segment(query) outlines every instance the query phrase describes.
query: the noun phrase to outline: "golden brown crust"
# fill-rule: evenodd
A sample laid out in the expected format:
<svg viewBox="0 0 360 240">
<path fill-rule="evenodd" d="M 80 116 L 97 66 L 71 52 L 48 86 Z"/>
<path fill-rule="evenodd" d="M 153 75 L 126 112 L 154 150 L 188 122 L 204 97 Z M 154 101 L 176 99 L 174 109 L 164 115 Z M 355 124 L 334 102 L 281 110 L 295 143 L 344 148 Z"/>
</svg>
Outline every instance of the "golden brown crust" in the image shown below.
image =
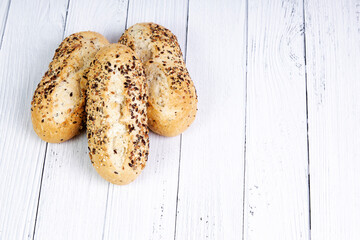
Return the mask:
<svg viewBox="0 0 360 240">
<path fill-rule="evenodd" d="M 121 43 L 128 46 L 136 52 L 143 62 L 149 86 L 148 119 L 149 128 L 153 131 L 161 135 L 168 136 L 175 136 L 186 130 L 195 119 L 197 108 L 197 97 L 195 88 L 184 62 L 181 50 L 176 37 L 171 31 L 157 24 L 151 23 L 140 23 L 134 25 L 125 31 L 119 41 Z"/>
<path fill-rule="evenodd" d="M 97 171 L 103 178 L 112 183 L 122 185 L 130 183 L 140 174 L 146 163 L 148 155 L 149 145 L 146 104 L 148 99 L 147 94 L 147 84 L 141 61 L 136 57 L 134 52 L 126 46 L 119 44 L 110 44 L 102 49 L 97 53 L 93 62 L 87 75 L 88 79 L 86 110 L 87 116 L 87 133 L 90 159 L 93 165 Z"/>
<path fill-rule="evenodd" d="M 31 105 L 31 117 L 34 129 L 38 136 L 45 141 L 55 143 L 66 141 L 79 133 L 85 120 L 85 113 L 84 109 L 85 101 L 85 88 L 87 80 L 83 76 L 92 59 L 97 51 L 102 47 L 108 44 L 108 41 L 100 34 L 93 32 L 80 32 L 71 35 L 65 39 L 56 50 L 52 61 L 49 65 L 49 68 L 38 85 L 35 91 Z"/>
</svg>

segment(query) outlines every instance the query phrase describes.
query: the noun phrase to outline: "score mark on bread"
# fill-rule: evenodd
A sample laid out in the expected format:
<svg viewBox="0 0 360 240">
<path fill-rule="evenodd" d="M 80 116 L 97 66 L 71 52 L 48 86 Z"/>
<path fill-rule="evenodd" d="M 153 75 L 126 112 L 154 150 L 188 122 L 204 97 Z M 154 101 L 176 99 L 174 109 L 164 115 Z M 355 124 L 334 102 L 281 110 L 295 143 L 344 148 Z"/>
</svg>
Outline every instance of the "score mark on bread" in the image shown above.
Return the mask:
<svg viewBox="0 0 360 240">
<path fill-rule="evenodd" d="M 83 76 L 90 64 L 97 51 L 102 47 L 108 44 L 108 41 L 100 34 L 93 32 L 80 32 L 71 35 L 65 39 L 56 50 L 52 61 L 49 65 L 49 67 L 35 91 L 31 105 L 31 117 L 34 129 L 38 136 L 45 141 L 53 143 L 63 142 L 73 137 L 79 133 L 83 125 L 85 118 L 85 98 L 86 84 L 87 80 Z"/>
<path fill-rule="evenodd" d="M 120 39 L 119 42 L 132 48 L 143 62 L 149 87 L 149 105 L 148 109 L 149 127 L 152 131 L 165 136 L 175 136 L 186 130 L 192 123 L 195 119 L 197 108 L 197 97 L 195 88 L 184 62 L 181 50 L 176 37 L 171 31 L 157 24 L 151 23 L 138 23 L 127 29 Z"/>
<path fill-rule="evenodd" d="M 88 83 L 86 109 L 87 115 L 87 132 L 89 151 L 90 157 L 93 165 L 97 171 L 103 178 L 112 183 L 122 185 L 132 182 L 141 172 L 145 166 L 148 157 L 149 145 L 149 141 L 147 123 L 147 113 L 146 104 L 148 99 L 147 92 L 147 84 L 141 61 L 136 57 L 134 52 L 126 46 L 119 44 L 111 44 L 101 49 L 96 55 L 95 59 L 91 64 L 89 72 L 86 77 L 90 80 Z"/>
</svg>

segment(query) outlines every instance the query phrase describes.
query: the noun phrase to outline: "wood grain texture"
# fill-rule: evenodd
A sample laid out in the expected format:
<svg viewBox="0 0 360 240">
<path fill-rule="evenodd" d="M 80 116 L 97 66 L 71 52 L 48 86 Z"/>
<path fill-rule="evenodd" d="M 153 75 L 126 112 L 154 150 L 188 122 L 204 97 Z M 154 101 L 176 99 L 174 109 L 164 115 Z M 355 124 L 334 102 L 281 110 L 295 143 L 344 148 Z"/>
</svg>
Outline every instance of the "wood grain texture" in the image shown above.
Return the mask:
<svg viewBox="0 0 360 240">
<path fill-rule="evenodd" d="M 360 127 L 360 0 L 303 0 L 285 0 L 281 1 L 259 0 L 246 1 L 162 0 L 126 0 L 69 0 L 40 0 L 1 0 L 0 6 L 0 239 L 68 239 L 286 239 L 358 239 L 360 235 L 360 162 Z M 56 48 L 63 38 L 75 32 L 89 30 L 100 32 L 112 42 L 116 42 L 127 26 L 146 21 L 156 22 L 172 30 L 177 36 L 182 49 L 187 56 L 187 66 L 199 95 L 198 114 L 193 125 L 180 137 L 168 138 L 150 134 L 150 154 L 147 166 L 136 181 L 126 186 L 111 185 L 101 178 L 91 166 L 87 150 L 87 141 L 85 133 L 63 144 L 47 144 L 38 138 L 32 128 L 30 117 L 30 104 L 33 93 L 47 68 Z M 311 199 L 309 199 L 309 169 Z M 305 36 L 303 30 L 305 20 Z"/>
<path fill-rule="evenodd" d="M 180 146 L 180 137 L 169 138 L 150 133 L 150 153 L 146 168 L 144 170 L 137 180 L 127 186 L 118 186 L 110 185 L 106 218 L 104 237 L 106 239 L 171 239 L 174 237 L 175 215 L 178 174 Z M 154 22 L 162 25 L 168 28 L 177 36 L 182 49 L 185 51 L 187 15 L 187 0 L 180 1 L 176 0 L 167 1 L 163 0 L 152 1 L 138 0 L 130 0 L 129 5 L 127 27 L 140 22 Z"/>
<path fill-rule="evenodd" d="M 360 64 L 360 1 L 353 0 L 345 1 L 327 1 L 323 0 L 313 1 L 307 0 L 305 4 L 306 28 L 306 41 L 309 123 L 309 147 L 311 186 L 311 234 L 313 240 L 328 239 L 358 239 L 360 235 L 360 207 L 359 203 L 360 195 L 360 137 Z"/>
<path fill-rule="evenodd" d="M 245 1 L 190 1 L 187 49 L 187 65 L 197 90 L 198 96 L 198 112 L 195 122 L 183 135 L 182 140 L 176 234 L 176 239 L 241 239 L 242 231 L 242 220 L 244 148 L 246 61 L 246 10 Z"/>
<path fill-rule="evenodd" d="M 32 239 L 43 163 L 46 143 L 41 141 L 33 131 L 30 116 L 30 104 L 34 90 L 48 66 L 54 50 L 62 36 L 63 30 L 63 17 L 66 12 L 67 1 L 28 1 L 12 0 L 0 53 L 0 77 L 1 81 L 0 96 L 0 172 L 1 179 L 0 184 L 0 239 Z"/>
<path fill-rule="evenodd" d="M 302 1 L 295 0 L 285 1 L 272 1 L 249 1 L 248 16 L 248 62 L 247 93 L 246 150 L 244 233 L 244 239 L 309 239 L 308 178 L 306 107 L 306 100 L 303 23 Z"/>
<path fill-rule="evenodd" d="M 35 235 L 35 239 L 101 239 L 103 235 L 107 198 L 109 183 L 102 179 L 91 165 L 87 148 L 87 139 L 84 133 L 71 140 L 61 144 L 49 144 L 48 146 L 41 191 Z M 70 1 L 64 37 L 76 32 L 89 30 L 101 33 L 111 41 L 114 42 L 119 38 L 124 30 L 126 19 L 127 1 L 101 1 L 91 0 L 78 1 Z M 62 41 L 59 39 L 58 44 Z"/>
</svg>

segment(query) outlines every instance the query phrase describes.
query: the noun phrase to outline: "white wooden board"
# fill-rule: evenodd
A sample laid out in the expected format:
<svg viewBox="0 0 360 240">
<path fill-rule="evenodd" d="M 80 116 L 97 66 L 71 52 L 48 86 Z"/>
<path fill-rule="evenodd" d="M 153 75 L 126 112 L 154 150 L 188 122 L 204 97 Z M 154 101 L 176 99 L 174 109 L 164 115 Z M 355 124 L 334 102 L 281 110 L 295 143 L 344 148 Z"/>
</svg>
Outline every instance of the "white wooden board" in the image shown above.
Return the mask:
<svg viewBox="0 0 360 240">
<path fill-rule="evenodd" d="M 160 0 L 69 0 L 1 0 L 0 5 L 0 239 L 244 239 L 248 240 L 267 239 L 358 239 L 360 235 L 360 148 L 360 0 L 254 0 L 250 1 Z M 99 32 L 115 43 L 126 28 L 136 23 L 149 21 L 159 23 L 172 30 L 177 36 L 199 95 L 198 114 L 193 125 L 181 136 L 169 138 L 150 133 L 150 154 L 147 167 L 136 181 L 127 186 L 115 186 L 102 179 L 91 166 L 87 150 L 87 140 L 84 133 L 66 143 L 58 144 L 47 144 L 39 139 L 32 129 L 30 118 L 30 104 L 33 93 L 63 37 L 79 31 L 90 30 Z"/>
<path fill-rule="evenodd" d="M 108 207 L 107 207 L 104 239 L 173 239 L 174 235 L 176 203 L 180 146 L 180 137 L 166 138 L 150 133 L 150 153 L 146 168 L 136 181 L 127 186 L 118 186 L 110 185 Z M 185 49 L 186 37 L 187 13 L 187 1 L 170 0 L 172 1 L 160 0 L 156 1 L 132 0 L 129 4 L 127 27 L 140 22 L 155 22 L 164 26 L 172 30 L 177 36 L 180 44 L 183 50 Z"/>
<path fill-rule="evenodd" d="M 306 99 L 303 23 L 302 1 L 297 0 L 285 1 L 270 1 L 249 1 L 248 14 L 248 54 L 246 148 L 244 235 L 244 239 L 309 239 L 308 173 L 307 144 Z"/>
<path fill-rule="evenodd" d="M 311 228 L 312 240 L 330 239 L 359 239 L 360 235 L 360 160 L 360 51 L 360 1 L 353 0 L 345 1 L 305 0 L 307 75 L 307 83 L 309 106 L 309 139 L 311 206 Z"/>
<path fill-rule="evenodd" d="M 197 117 L 193 125 L 183 134 L 182 139 L 177 217 L 176 234 L 176 239 L 241 239 L 242 233 L 243 173 L 245 116 L 246 52 L 246 10 L 245 1 L 190 1 L 187 48 L 187 65 L 191 76 L 196 86 L 199 100 Z"/>
<path fill-rule="evenodd" d="M 12 0 L 7 19 L 0 55 L 0 77 L 1 81 L 0 96 L 0 172 L 1 179 L 0 184 L 0 239 L 31 239 L 32 237 L 35 219 L 46 143 L 40 140 L 33 131 L 30 116 L 30 103 L 35 89 L 46 69 L 56 47 L 63 34 L 63 17 L 66 12 L 66 1 L 28 1 Z"/>
<path fill-rule="evenodd" d="M 79 136 L 62 144 L 48 144 L 46 159 L 41 191 L 35 234 L 35 239 L 101 239 L 103 235 L 107 198 L 109 183 L 102 179 L 91 165 L 87 148 L 87 140 L 85 132 Z M 89 30 L 99 32 L 113 42 L 119 38 L 124 30 L 127 11 L 127 1 L 107 1 L 85 0 L 83 1 L 70 1 L 66 22 L 65 37 L 76 32 Z M 61 40 L 57 42 L 60 44 Z"/>
</svg>

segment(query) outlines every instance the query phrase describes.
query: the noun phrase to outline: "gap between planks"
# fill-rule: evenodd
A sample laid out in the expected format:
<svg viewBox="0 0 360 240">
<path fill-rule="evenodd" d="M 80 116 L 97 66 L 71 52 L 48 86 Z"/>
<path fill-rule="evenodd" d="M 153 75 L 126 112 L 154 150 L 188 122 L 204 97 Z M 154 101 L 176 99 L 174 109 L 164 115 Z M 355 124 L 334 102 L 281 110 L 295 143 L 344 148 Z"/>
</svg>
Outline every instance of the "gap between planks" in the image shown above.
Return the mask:
<svg viewBox="0 0 360 240">
<path fill-rule="evenodd" d="M 306 121 L 307 141 L 307 158 L 308 164 L 307 168 L 308 180 L 308 198 L 309 218 L 309 240 L 311 240 L 311 194 L 310 165 L 309 141 L 309 126 L 308 115 L 309 117 L 308 110 L 308 90 L 307 71 L 307 67 L 306 40 L 306 28 L 305 7 L 305 0 L 302 1 L 303 5 L 303 38 L 304 44 L 303 42 L 304 54 L 304 62 L 305 66 L 304 67 L 305 87 L 306 107 Z"/>
<path fill-rule="evenodd" d="M 178 173 L 177 185 L 176 204 L 175 209 L 174 234 L 174 240 L 176 239 L 177 222 L 178 212 L 179 189 L 180 183 L 181 159 L 182 141 L 183 134 L 180 134 L 180 139 L 179 154 Z M 187 51 L 188 35 L 189 16 L 190 0 L 188 0 L 187 3 L 187 11 L 186 28 L 185 43 L 184 60 L 186 64 Z"/>
<path fill-rule="evenodd" d="M 245 69 L 246 73 L 245 74 L 245 99 L 244 120 L 244 151 L 243 156 L 244 154 L 243 171 L 243 194 L 242 199 L 243 197 L 242 210 L 242 240 L 244 240 L 245 236 L 245 208 L 246 180 L 246 134 L 247 114 L 247 89 L 248 69 L 248 14 L 249 10 L 248 5 L 248 0 L 246 0 L 245 4 L 246 12 L 245 23 L 246 31 L 245 29 L 246 35 L 246 57 L 245 64 L 246 62 Z"/>
</svg>

